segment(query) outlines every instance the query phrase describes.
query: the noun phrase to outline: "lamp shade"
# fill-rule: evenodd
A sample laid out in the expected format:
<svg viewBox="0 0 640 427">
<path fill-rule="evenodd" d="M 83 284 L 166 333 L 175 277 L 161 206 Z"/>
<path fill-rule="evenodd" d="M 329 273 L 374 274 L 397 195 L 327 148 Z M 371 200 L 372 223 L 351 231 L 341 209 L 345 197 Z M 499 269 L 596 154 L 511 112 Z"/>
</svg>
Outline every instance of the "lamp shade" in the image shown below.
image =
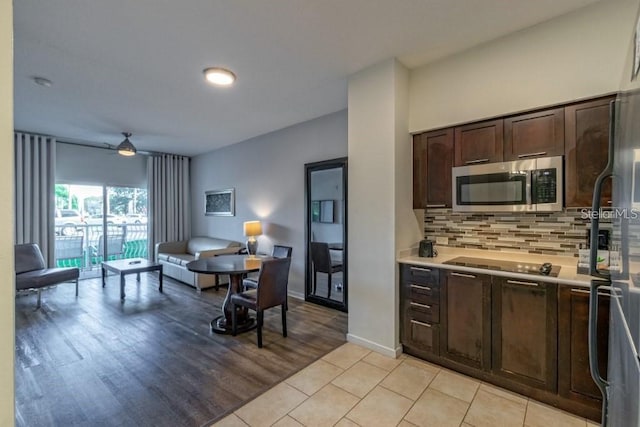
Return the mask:
<svg viewBox="0 0 640 427">
<path fill-rule="evenodd" d="M 244 235 L 247 236 L 257 236 L 262 234 L 262 229 L 261 222 L 259 221 L 247 221 L 245 222 L 244 223 Z"/>
</svg>

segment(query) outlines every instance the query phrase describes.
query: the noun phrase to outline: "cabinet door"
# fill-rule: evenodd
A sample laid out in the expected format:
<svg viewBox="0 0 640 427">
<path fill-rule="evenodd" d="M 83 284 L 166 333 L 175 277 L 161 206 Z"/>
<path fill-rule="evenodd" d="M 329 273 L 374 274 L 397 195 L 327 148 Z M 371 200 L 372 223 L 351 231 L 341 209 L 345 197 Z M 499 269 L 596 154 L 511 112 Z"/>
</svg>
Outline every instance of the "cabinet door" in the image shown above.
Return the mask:
<svg viewBox="0 0 640 427">
<path fill-rule="evenodd" d="M 494 277 L 492 297 L 492 350 L 492 373 L 532 386 L 554 392 L 557 388 L 557 305 L 556 284 L 498 277 Z"/>
<path fill-rule="evenodd" d="M 490 347 L 491 321 L 490 302 L 491 294 L 491 278 L 487 275 L 465 273 L 448 271 L 445 277 L 445 282 L 441 288 L 442 295 L 441 318 L 442 335 L 441 340 L 441 356 L 454 361 L 479 369 L 489 369 L 491 354 Z"/>
<path fill-rule="evenodd" d="M 560 156 L 564 154 L 564 108 L 550 110 L 515 116 L 504 119 L 504 131 L 505 135 L 504 150 L 504 157 L 506 161 L 537 157 Z"/>
<path fill-rule="evenodd" d="M 455 128 L 455 139 L 454 143 L 455 159 L 455 166 L 465 166 L 493 162 L 499 162 L 503 161 L 503 120 L 499 119 L 466 125 Z"/>
<path fill-rule="evenodd" d="M 591 206 L 592 202 L 594 184 L 597 177 L 606 166 L 608 158 L 608 150 L 610 115 L 610 102 L 614 97 L 607 97 L 599 100 L 572 105 L 565 107 L 565 183 L 566 188 L 565 197 L 567 207 L 584 207 Z M 609 206 L 611 199 L 611 180 L 607 180 L 602 190 L 602 206 Z"/>
<path fill-rule="evenodd" d="M 564 397 L 579 401 L 599 409 L 601 404 L 601 394 L 590 374 L 588 346 L 589 290 L 564 285 L 560 285 L 559 294 L 559 326 L 558 363 L 559 375 L 558 380 L 559 394 Z M 602 293 L 599 298 L 598 315 L 598 349 L 600 372 L 606 377 L 608 360 L 609 316 L 609 308 L 610 296 Z"/>
<path fill-rule="evenodd" d="M 413 142 L 413 209 L 419 209 L 441 207 L 451 207 L 452 194 L 451 185 L 451 169 L 453 165 L 453 128 L 441 130 L 414 135 Z"/>
</svg>

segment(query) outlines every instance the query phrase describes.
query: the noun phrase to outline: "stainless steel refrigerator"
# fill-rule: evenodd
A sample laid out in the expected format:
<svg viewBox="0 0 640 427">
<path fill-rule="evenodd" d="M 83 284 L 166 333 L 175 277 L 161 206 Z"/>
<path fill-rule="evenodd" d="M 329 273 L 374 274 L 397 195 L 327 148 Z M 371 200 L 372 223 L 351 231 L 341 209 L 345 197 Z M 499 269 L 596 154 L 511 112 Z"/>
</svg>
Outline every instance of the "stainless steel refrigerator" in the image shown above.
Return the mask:
<svg viewBox="0 0 640 427">
<path fill-rule="evenodd" d="M 591 374 L 603 393 L 603 426 L 618 427 L 640 427 L 640 213 L 640 92 L 627 92 L 619 94 L 611 106 L 611 120 L 608 167 L 598 178 L 594 192 L 592 211 L 591 250 L 591 272 L 592 278 L 590 295 L 589 352 Z M 598 296 L 603 292 L 610 293 L 610 310 L 608 368 L 606 374 L 598 370 L 597 341 L 598 337 L 597 324 Z M 618 267 L 605 270 L 597 267 L 598 230 L 604 220 L 600 217 L 606 217 L 611 224 L 612 260 L 619 257 Z M 612 178 L 613 192 L 612 203 L 604 209 L 600 204 L 602 183 Z"/>
</svg>

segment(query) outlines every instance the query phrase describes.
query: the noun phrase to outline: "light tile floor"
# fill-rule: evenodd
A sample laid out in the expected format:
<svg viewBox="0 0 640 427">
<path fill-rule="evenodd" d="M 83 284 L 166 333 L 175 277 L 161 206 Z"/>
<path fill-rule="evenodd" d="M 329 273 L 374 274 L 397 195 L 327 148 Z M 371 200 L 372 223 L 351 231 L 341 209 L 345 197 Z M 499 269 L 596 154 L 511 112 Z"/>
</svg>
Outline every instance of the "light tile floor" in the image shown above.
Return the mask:
<svg viewBox="0 0 640 427">
<path fill-rule="evenodd" d="M 404 427 L 427 426 L 452 426 L 495 427 L 499 426 L 556 427 L 591 427 L 597 424 L 508 391 L 406 355 L 396 359 L 388 358 L 357 345 L 346 343 L 213 425 L 217 427 L 306 426 L 370 427 L 399 426 Z"/>
</svg>

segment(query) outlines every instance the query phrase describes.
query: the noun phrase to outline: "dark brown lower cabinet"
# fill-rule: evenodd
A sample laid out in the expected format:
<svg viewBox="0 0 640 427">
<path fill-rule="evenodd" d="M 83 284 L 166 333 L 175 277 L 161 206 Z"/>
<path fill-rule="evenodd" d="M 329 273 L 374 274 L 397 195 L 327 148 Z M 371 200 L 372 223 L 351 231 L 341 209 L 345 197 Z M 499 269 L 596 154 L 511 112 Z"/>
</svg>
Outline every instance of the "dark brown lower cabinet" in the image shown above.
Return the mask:
<svg viewBox="0 0 640 427">
<path fill-rule="evenodd" d="M 401 309 L 402 315 L 401 338 L 404 347 L 411 353 L 420 356 L 432 355 L 436 357 L 439 353 L 440 292 L 439 269 L 405 265 L 401 269 Z"/>
<path fill-rule="evenodd" d="M 444 276 L 445 280 L 442 287 L 441 328 L 441 340 L 440 353 L 442 357 L 477 369 L 486 370 L 490 369 L 491 353 L 491 309 L 491 276 L 482 274 L 476 274 L 448 271 Z"/>
<path fill-rule="evenodd" d="M 559 375 L 558 379 L 559 387 L 559 395 L 582 403 L 600 410 L 601 402 L 601 394 L 590 374 L 588 347 L 589 290 L 560 284 L 559 291 Z M 598 344 L 599 364 L 602 375 L 606 376 L 608 359 L 609 304 L 610 296 L 604 293 L 599 296 L 598 317 Z"/>
<path fill-rule="evenodd" d="M 402 265 L 400 270 L 401 282 L 401 339 L 405 352 L 571 412 L 596 421 L 601 417 L 601 400 L 599 391 L 590 376 L 588 351 L 588 325 L 589 287 L 579 287 L 545 282 L 407 265 Z M 598 316 L 598 335 L 600 371 L 606 374 L 610 296 L 605 294 L 600 297 Z"/>
<path fill-rule="evenodd" d="M 439 354 L 439 325 L 429 322 L 424 322 L 414 319 L 408 319 L 405 324 L 404 328 L 406 335 L 407 344 L 415 349 L 437 355 Z"/>
<path fill-rule="evenodd" d="M 499 277 L 493 277 L 492 302 L 492 373 L 499 375 L 526 385 L 555 392 L 557 388 L 557 284 Z"/>
</svg>

